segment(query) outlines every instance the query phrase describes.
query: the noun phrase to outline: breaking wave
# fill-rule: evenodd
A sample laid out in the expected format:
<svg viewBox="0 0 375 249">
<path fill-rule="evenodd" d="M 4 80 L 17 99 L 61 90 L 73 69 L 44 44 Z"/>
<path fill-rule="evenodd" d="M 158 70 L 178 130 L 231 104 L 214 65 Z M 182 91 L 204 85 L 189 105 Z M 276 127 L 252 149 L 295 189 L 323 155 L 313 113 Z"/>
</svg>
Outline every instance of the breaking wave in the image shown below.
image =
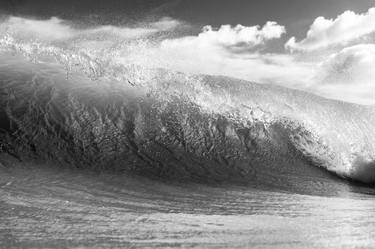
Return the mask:
<svg viewBox="0 0 375 249">
<path fill-rule="evenodd" d="M 285 178 L 317 179 L 326 176 L 322 169 L 342 177 L 368 183 L 375 182 L 375 108 L 326 99 L 305 92 L 264 84 L 259 84 L 221 76 L 191 75 L 158 68 L 154 64 L 126 58 L 126 53 L 135 41 L 121 35 L 125 31 L 109 27 L 97 29 L 86 29 L 80 33 L 70 30 L 63 30 L 52 38 L 38 35 L 36 31 L 31 35 L 20 32 L 8 23 L 0 40 L 0 150 L 23 160 L 51 161 L 72 167 L 123 172 L 164 179 L 206 182 L 234 182 L 244 184 L 281 181 Z M 143 30 L 142 36 L 155 33 Z M 53 19 L 51 28 L 59 20 Z M 136 43 L 141 44 L 143 40 L 137 38 Z M 20 21 L 15 19 L 9 23 Z"/>
</svg>

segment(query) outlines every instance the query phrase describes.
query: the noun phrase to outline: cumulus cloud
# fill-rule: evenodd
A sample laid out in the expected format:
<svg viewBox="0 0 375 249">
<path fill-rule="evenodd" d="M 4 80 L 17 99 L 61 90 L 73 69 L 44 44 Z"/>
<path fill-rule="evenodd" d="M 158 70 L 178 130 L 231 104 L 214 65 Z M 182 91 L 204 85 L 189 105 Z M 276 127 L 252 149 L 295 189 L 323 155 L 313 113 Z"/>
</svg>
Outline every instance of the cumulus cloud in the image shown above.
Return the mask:
<svg viewBox="0 0 375 249">
<path fill-rule="evenodd" d="M 215 30 L 212 26 L 205 26 L 200 34 L 196 36 L 191 36 L 170 40 L 164 41 L 162 45 L 165 47 L 176 47 L 174 48 L 194 47 L 197 49 L 228 48 L 226 49 L 237 48 L 251 48 L 262 45 L 267 41 L 281 37 L 281 35 L 285 33 L 285 27 L 279 25 L 275 22 L 267 22 L 263 27 L 257 26 L 245 27 L 247 26 L 238 25 L 233 27 L 229 25 L 222 25 L 219 29 Z"/>
<path fill-rule="evenodd" d="M 311 51 L 326 48 L 331 46 L 344 45 L 355 40 L 366 37 L 375 31 L 375 8 L 370 8 L 367 13 L 357 14 L 352 11 L 346 11 L 340 15 L 335 19 L 327 19 L 323 17 L 319 17 L 315 19 L 308 32 L 306 38 L 298 42 L 294 36 L 285 45 L 289 50 Z"/>
</svg>

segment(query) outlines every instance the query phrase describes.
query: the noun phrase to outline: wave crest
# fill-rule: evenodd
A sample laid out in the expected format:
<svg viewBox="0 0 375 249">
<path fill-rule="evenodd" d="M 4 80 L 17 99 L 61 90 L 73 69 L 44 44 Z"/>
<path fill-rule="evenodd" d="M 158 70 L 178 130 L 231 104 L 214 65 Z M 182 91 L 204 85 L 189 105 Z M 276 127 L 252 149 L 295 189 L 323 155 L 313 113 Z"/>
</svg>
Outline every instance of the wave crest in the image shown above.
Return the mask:
<svg viewBox="0 0 375 249">
<path fill-rule="evenodd" d="M 375 112 L 373 108 L 324 99 L 307 93 L 274 86 L 257 84 L 225 77 L 183 74 L 154 68 L 147 64 L 133 64 L 119 59 L 118 50 L 106 54 L 107 50 L 78 50 L 60 45 L 18 40 L 11 36 L 4 36 L 0 41 L 1 54 L 0 67 L 1 84 L 0 88 L 1 100 L 0 144 L 1 150 L 16 155 L 21 158 L 25 156 L 57 161 L 78 167 L 109 168 L 165 178 L 222 181 L 226 180 L 248 182 L 270 174 L 274 176 L 317 174 L 312 165 L 326 169 L 338 175 L 366 182 L 374 182 L 375 140 Z"/>
</svg>

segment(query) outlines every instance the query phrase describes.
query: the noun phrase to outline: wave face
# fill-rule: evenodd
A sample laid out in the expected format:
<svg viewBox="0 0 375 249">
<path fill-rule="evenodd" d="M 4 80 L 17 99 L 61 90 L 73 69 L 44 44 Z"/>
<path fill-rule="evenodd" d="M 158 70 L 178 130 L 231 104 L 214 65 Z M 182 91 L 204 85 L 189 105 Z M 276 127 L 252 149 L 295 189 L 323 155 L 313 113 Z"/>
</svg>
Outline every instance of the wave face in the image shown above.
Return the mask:
<svg viewBox="0 0 375 249">
<path fill-rule="evenodd" d="M 112 48 L 116 53 L 107 54 L 97 48 L 98 44 L 106 43 L 101 35 L 111 33 L 117 40 L 121 31 L 108 28 L 90 29 L 79 35 L 70 30 L 69 37 L 56 36 L 52 42 L 45 37 L 31 41 L 16 32 L 5 34 L 0 41 L 0 150 L 21 159 L 30 159 L 55 162 L 79 168 L 90 168 L 98 170 L 112 170 L 165 179 L 206 182 L 234 182 L 244 184 L 255 184 L 266 183 L 279 185 L 286 180 L 287 184 L 292 184 L 299 178 L 313 183 L 322 178 L 328 178 L 323 169 L 342 177 L 368 183 L 375 182 L 375 108 L 325 99 L 303 92 L 270 85 L 263 85 L 220 76 L 190 75 L 160 69 L 139 63 L 119 63 L 118 50 L 124 51 L 124 46 Z M 89 52 L 83 50 L 83 45 L 88 46 L 94 39 L 96 43 Z M 75 48 L 66 46 L 75 43 Z"/>
</svg>

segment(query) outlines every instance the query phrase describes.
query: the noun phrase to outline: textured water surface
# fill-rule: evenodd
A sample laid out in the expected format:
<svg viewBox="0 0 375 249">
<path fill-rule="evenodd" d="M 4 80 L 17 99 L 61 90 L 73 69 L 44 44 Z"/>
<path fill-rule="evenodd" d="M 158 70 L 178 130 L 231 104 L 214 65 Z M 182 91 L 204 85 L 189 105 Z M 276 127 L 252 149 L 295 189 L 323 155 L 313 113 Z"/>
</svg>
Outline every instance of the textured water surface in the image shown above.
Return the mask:
<svg viewBox="0 0 375 249">
<path fill-rule="evenodd" d="M 1 247 L 8 248 L 83 248 L 149 248 L 153 247 L 172 248 L 298 248 L 371 248 L 375 242 L 375 202 L 373 196 L 352 191 L 366 191 L 363 187 L 342 187 L 340 195 L 335 197 L 329 196 L 304 195 L 287 192 L 277 192 L 258 188 L 205 186 L 194 184 L 169 184 L 142 178 L 89 173 L 80 171 L 62 170 L 45 166 L 39 167 L 30 164 L 18 165 L 17 161 L 6 159 L 8 167 L 2 167 L 0 181 L 1 208 L 0 225 Z"/>
</svg>

